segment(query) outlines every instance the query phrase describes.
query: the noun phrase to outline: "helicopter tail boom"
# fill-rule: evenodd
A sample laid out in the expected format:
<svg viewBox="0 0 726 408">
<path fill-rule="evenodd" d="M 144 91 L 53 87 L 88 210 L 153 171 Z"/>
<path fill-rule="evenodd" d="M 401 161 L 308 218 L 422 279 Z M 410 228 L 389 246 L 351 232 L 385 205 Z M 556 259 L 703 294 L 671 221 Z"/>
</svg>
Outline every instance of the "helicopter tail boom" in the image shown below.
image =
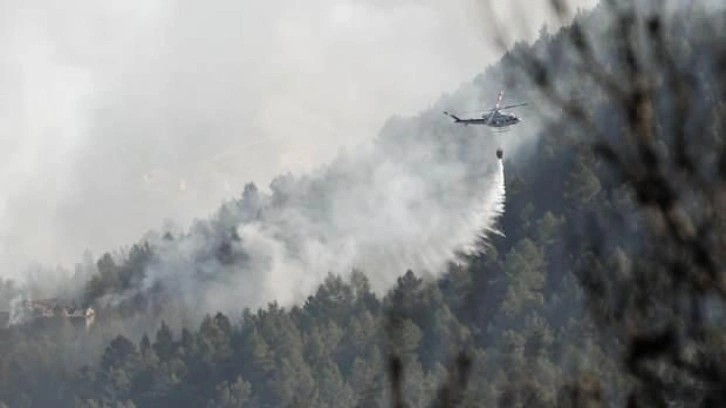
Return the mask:
<svg viewBox="0 0 726 408">
<path fill-rule="evenodd" d="M 454 119 L 456 123 L 457 122 L 461 122 L 461 119 L 455 115 L 448 112 L 449 111 L 444 111 L 443 113 L 448 116 Z"/>
</svg>

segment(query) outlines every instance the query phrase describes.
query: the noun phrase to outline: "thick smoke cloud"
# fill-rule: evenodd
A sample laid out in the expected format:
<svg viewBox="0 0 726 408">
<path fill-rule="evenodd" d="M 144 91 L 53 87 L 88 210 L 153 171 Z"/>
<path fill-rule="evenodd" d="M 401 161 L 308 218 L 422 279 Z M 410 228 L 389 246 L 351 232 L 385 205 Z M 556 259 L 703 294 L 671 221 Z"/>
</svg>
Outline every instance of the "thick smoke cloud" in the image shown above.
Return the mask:
<svg viewBox="0 0 726 408">
<path fill-rule="evenodd" d="M 349 147 L 371 138 L 391 113 L 410 114 L 426 106 L 442 92 L 473 76 L 498 55 L 490 43 L 477 0 L 449 2 L 356 0 L 347 2 L 318 0 L 301 5 L 290 0 L 262 6 L 256 2 L 217 0 L 212 2 L 172 1 L 107 3 L 91 1 L 68 3 L 4 0 L 0 17 L 0 90 L 0 185 L 0 276 L 16 276 L 29 260 L 70 265 L 88 248 L 96 254 L 136 241 L 143 233 L 169 219 L 183 225 L 212 211 L 222 199 L 235 196 L 250 179 L 263 188 L 277 173 L 307 171 L 331 159 L 341 147 Z M 534 35 L 543 21 L 537 12 L 524 16 Z M 503 17 L 515 17 L 510 2 L 498 2 Z"/>
<path fill-rule="evenodd" d="M 330 272 L 346 277 L 355 269 L 360 269 L 369 277 L 372 288 L 380 293 L 389 288 L 406 269 L 411 268 L 421 275 L 435 276 L 446 270 L 446 263 L 457 258 L 457 253 L 477 250 L 482 234 L 496 232 L 496 219 L 503 212 L 505 199 L 503 163 L 495 157 L 494 143 L 476 132 L 448 133 L 449 124 L 433 112 L 416 121 L 392 120 L 374 143 L 359 147 L 337 157 L 330 165 L 305 176 L 282 176 L 272 181 L 269 195 L 249 184 L 241 199 L 228 202 L 209 220 L 197 222 L 186 235 L 156 240 L 154 246 L 161 248 L 157 259 L 146 271 L 145 279 L 126 293 L 111 295 L 101 302 L 119 303 L 146 298 L 165 299 L 166 320 L 185 319 L 189 324 L 211 311 L 221 311 L 234 315 L 244 307 L 258 308 L 273 300 L 287 306 L 305 300 Z"/>
</svg>

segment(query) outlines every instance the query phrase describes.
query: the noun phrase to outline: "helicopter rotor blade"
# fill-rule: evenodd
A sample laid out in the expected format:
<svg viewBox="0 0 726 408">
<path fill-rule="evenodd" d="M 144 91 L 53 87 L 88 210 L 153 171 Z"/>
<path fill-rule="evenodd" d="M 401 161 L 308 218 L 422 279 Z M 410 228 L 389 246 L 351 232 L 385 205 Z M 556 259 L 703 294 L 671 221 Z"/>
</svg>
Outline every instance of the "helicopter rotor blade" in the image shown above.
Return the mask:
<svg viewBox="0 0 726 408">
<path fill-rule="evenodd" d="M 490 124 L 491 120 L 496 112 L 496 110 L 494 109 L 489 112 L 491 112 L 488 116 L 484 116 L 482 117 L 486 119 L 486 122 L 484 122 L 488 125 Z"/>
<path fill-rule="evenodd" d="M 501 110 L 509 109 L 517 107 L 524 106 L 528 105 L 528 103 L 519 103 L 521 104 L 516 104 L 505 106 L 498 109 Z"/>
</svg>

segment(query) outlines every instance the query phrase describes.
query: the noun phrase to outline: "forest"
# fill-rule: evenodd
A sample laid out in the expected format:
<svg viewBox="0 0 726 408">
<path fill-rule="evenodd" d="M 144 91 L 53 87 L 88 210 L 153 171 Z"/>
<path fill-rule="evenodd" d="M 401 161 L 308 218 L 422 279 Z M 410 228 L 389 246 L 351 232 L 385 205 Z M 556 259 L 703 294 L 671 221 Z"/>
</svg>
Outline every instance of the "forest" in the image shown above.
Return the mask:
<svg viewBox="0 0 726 408">
<path fill-rule="evenodd" d="M 719 406 L 726 402 L 723 317 L 724 284 L 722 266 L 724 178 L 723 122 L 726 105 L 725 11 L 671 11 L 672 15 L 645 16 L 604 3 L 589 12 L 577 12 L 572 23 L 553 33 L 543 29 L 535 43 L 517 43 L 492 67 L 414 118 L 392 118 L 378 139 L 451 137 L 451 125 L 441 120 L 439 106 L 468 94 L 491 95 L 496 86 L 505 83 L 509 93 L 535 101 L 543 113 L 527 142 L 512 155 L 505 149 L 506 204 L 496 227 L 503 233 L 483 235 L 479 252 L 450 261 L 444 274 L 433 278 L 417 270 L 401 270 L 392 288 L 382 293 L 373 289 L 366 269 L 343 274 L 332 270 L 314 292 L 297 305 L 283 306 L 273 300 L 258 308 L 240 307 L 237 313 L 203 310 L 195 325 L 181 324 L 184 306 L 161 286 L 136 291 L 163 244 L 183 238 L 167 231 L 157 242 L 142 241 L 121 252 L 81 261 L 59 295 L 76 304 L 96 308 L 96 323 L 84 330 L 59 317 L 38 325 L 14 325 L 0 331 L 0 407 L 467 407 L 670 406 Z M 214 258 L 234 270 L 246 257 L 234 249 L 235 232 L 215 234 Z M 250 183 L 237 201 L 223 205 L 217 214 L 197 225 L 212 231 L 231 206 L 248 206 L 260 198 L 256 186 Z M 8 309 L 20 289 L 14 281 L 3 281 L 0 291 Z M 635 39 L 640 34 L 653 43 L 646 64 Z M 644 91 L 639 86 L 641 76 L 658 84 Z M 476 129 L 461 129 L 462 139 L 477 137 Z M 644 118 L 642 103 L 653 107 Z"/>
</svg>

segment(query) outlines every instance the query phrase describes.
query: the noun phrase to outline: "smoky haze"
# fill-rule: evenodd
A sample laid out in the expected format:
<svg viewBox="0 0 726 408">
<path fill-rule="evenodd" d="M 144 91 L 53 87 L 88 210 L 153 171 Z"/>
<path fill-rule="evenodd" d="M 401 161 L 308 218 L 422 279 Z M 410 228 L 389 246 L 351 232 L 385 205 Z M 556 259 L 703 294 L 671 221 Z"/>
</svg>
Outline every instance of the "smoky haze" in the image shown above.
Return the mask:
<svg viewBox="0 0 726 408">
<path fill-rule="evenodd" d="M 95 254 L 137 241 L 147 230 L 160 227 L 165 220 L 184 226 L 216 209 L 221 200 L 239 195 L 247 181 L 255 181 L 263 190 L 277 173 L 310 171 L 334 158 L 338 151 L 372 139 L 390 114 L 411 114 L 429 106 L 441 93 L 474 76 L 497 57 L 478 1 L 329 1 L 260 3 L 218 0 L 211 2 L 173 1 L 106 3 L 87 1 L 67 3 L 4 0 L 0 20 L 0 87 L 3 97 L 0 104 L 0 275 L 17 277 L 28 262 L 71 265 L 88 248 Z M 522 38 L 532 38 L 545 20 L 552 24 L 546 0 L 529 7 L 523 18 L 511 2 L 497 0 L 495 9 L 499 18 L 509 19 Z M 578 1 L 572 6 L 591 6 L 594 1 Z"/>
<path fill-rule="evenodd" d="M 262 307 L 272 300 L 286 306 L 302 301 L 332 272 L 347 278 L 354 268 L 362 269 L 368 276 L 373 290 L 383 294 L 408 267 L 421 274 L 436 275 L 445 270 L 446 263 L 456 258 L 456 253 L 474 250 L 481 234 L 496 232 L 495 220 L 503 211 L 505 198 L 503 163 L 496 159 L 490 142 L 470 133 L 455 141 L 437 132 L 424 131 L 394 120 L 386 126 L 380 138 L 369 145 L 339 156 L 328 166 L 305 176 L 283 176 L 272 181 L 270 195 L 259 191 L 252 185 L 248 186 L 241 200 L 229 202 L 209 219 L 195 223 L 189 233 L 152 242 L 158 250 L 156 260 L 146 269 L 144 280 L 121 293 L 113 293 L 100 300 L 101 304 L 119 304 L 145 298 L 151 291 L 174 306 L 165 305 L 164 317 L 171 323 L 196 324 L 210 310 L 234 314 L 244 307 Z M 427 127 L 437 127 L 431 119 Z"/>
</svg>

